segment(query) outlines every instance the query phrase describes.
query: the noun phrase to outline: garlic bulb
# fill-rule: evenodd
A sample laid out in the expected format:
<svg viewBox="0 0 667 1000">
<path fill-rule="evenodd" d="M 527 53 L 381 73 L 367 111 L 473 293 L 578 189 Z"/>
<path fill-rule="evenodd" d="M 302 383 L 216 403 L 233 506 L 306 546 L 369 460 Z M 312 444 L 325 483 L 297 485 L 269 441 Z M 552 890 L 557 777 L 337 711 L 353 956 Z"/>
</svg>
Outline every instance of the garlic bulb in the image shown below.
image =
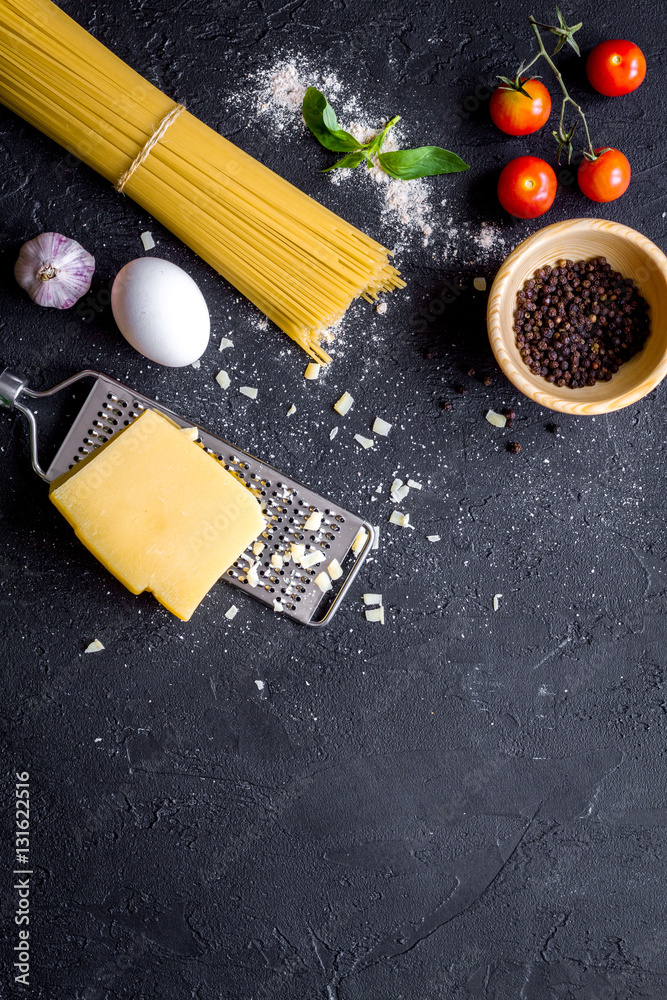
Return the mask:
<svg viewBox="0 0 667 1000">
<path fill-rule="evenodd" d="M 14 271 L 16 280 L 38 305 L 60 309 L 70 308 L 89 290 L 95 267 L 95 259 L 76 241 L 57 233 L 44 233 L 22 245 Z"/>
</svg>

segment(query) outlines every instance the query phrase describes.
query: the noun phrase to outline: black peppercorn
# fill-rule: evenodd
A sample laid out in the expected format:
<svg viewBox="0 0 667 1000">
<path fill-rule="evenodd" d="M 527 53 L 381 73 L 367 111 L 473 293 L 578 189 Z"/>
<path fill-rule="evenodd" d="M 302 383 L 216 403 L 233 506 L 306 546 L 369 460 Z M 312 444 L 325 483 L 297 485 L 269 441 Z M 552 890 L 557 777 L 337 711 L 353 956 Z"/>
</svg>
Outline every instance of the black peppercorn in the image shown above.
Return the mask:
<svg viewBox="0 0 667 1000">
<path fill-rule="evenodd" d="M 556 266 L 540 268 L 518 293 L 514 324 L 517 347 L 525 364 L 536 374 L 559 387 L 577 388 L 594 385 L 596 381 L 609 381 L 621 365 L 640 350 L 648 335 L 650 327 L 648 304 L 640 295 L 632 280 L 614 272 L 603 256 L 586 261 L 560 261 Z"/>
</svg>

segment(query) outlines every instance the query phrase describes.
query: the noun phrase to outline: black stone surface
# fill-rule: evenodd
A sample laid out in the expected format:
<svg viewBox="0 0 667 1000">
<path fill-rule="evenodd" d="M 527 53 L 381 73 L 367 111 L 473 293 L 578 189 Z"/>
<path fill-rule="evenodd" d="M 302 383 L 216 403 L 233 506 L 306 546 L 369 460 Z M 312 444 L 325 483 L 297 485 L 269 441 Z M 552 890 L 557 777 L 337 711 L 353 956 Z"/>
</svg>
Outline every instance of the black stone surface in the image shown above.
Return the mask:
<svg viewBox="0 0 667 1000">
<path fill-rule="evenodd" d="M 305 133 L 286 143 L 267 117 L 249 113 L 254 75 L 293 52 L 334 70 L 373 117 L 401 113 L 408 142 L 445 144 L 473 164 L 468 174 L 429 181 L 437 226 L 428 248 L 409 238 L 398 260 L 409 289 L 391 298 L 385 318 L 355 306 L 333 364 L 318 383 L 303 382 L 304 355 L 276 330 L 258 331 L 256 313 L 207 267 L 141 210 L 26 124 L 0 110 L 0 322 L 3 360 L 39 389 L 90 365 L 130 383 L 382 525 L 381 545 L 331 626 L 319 632 L 296 626 L 220 584 L 188 624 L 175 621 L 147 595 L 132 598 L 78 543 L 29 466 L 25 425 L 7 415 L 0 417 L 2 726 L 5 764 L 2 788 L 2 996 L 104 1000 L 131 998 L 213 1000 L 478 1000 L 657 1000 L 667 995 L 665 947 L 665 622 L 667 554 L 664 530 L 665 388 L 619 413 L 587 419 L 549 414 L 521 397 L 496 369 L 485 338 L 485 294 L 472 290 L 474 276 L 492 277 L 505 252 L 545 222 L 596 213 L 631 225 L 666 247 L 665 12 L 660 2 L 564 4 L 565 16 L 585 21 L 578 37 L 585 52 L 602 38 L 631 36 L 645 50 L 650 75 L 636 94 L 615 101 L 593 95 L 573 54 L 562 60 L 602 142 L 627 152 L 635 174 L 628 195 L 600 211 L 565 183 L 549 216 L 531 223 L 511 221 L 495 206 L 495 179 L 506 160 L 527 151 L 552 157 L 549 129 L 529 139 L 508 139 L 493 130 L 478 89 L 530 52 L 527 3 L 266 0 L 223 3 L 63 0 L 64 8 L 146 76 L 245 149 L 372 234 L 389 241 L 376 190 L 355 180 L 336 186 L 317 171 L 331 160 Z M 156 253 L 184 267 L 199 282 L 211 309 L 214 335 L 200 370 L 167 370 L 142 360 L 119 336 L 106 302 L 118 267 L 142 253 L 139 234 L 147 228 L 157 237 Z M 21 242 L 46 229 L 77 237 L 97 257 L 93 321 L 35 307 L 15 284 L 11 270 Z M 15 771 L 29 771 L 32 797 L 30 987 L 14 983 L 13 801 Z M 237 382 L 260 386 L 258 404 L 217 388 L 217 338 L 230 333 L 236 345 L 224 362 Z M 414 531 L 387 525 L 392 474 L 425 483 L 406 500 Z M 390 436 L 367 453 L 353 443 L 378 413 L 395 424 Z M 386 627 L 366 623 L 360 599 L 364 591 L 383 592 Z M 345 389 L 358 401 L 331 444 L 332 403 Z M 497 431 L 483 419 L 487 408 L 517 410 L 515 431 Z M 499 238 L 485 250 L 474 241 L 482 222 L 499 227 Z M 82 651 L 97 636 L 106 648 L 95 656 Z M 232 601 L 241 608 L 233 623 L 222 617 Z M 506 453 L 509 439 L 522 443 L 521 455 Z"/>
</svg>

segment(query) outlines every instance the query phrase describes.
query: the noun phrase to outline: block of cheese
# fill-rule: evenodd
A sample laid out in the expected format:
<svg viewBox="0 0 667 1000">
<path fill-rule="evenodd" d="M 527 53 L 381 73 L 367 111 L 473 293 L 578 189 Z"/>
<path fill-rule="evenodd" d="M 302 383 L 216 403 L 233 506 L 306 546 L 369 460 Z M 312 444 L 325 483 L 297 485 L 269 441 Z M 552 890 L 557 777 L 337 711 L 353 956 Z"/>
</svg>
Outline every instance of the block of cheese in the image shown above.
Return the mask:
<svg viewBox="0 0 667 1000">
<path fill-rule="evenodd" d="M 266 523 L 260 507 L 250 490 L 166 417 L 150 408 L 83 462 L 51 485 L 50 498 L 89 550 L 135 595 L 148 589 L 170 612 L 187 621 L 210 588 L 263 530 Z"/>
</svg>

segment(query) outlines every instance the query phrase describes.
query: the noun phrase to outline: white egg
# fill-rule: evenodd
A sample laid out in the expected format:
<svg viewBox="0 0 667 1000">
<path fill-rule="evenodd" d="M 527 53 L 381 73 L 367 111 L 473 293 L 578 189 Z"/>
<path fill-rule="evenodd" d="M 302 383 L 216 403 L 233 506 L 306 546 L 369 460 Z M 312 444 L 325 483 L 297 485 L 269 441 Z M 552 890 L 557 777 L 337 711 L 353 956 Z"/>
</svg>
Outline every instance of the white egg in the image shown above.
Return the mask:
<svg viewBox="0 0 667 1000">
<path fill-rule="evenodd" d="M 207 347 L 210 333 L 210 316 L 202 293 L 192 278 L 174 263 L 154 257 L 146 257 L 132 260 L 122 268 L 116 277 L 111 291 L 111 302 L 114 318 L 125 339 L 139 352 L 147 358 L 164 366 L 179 367 L 188 365 L 199 359 Z"/>
</svg>

